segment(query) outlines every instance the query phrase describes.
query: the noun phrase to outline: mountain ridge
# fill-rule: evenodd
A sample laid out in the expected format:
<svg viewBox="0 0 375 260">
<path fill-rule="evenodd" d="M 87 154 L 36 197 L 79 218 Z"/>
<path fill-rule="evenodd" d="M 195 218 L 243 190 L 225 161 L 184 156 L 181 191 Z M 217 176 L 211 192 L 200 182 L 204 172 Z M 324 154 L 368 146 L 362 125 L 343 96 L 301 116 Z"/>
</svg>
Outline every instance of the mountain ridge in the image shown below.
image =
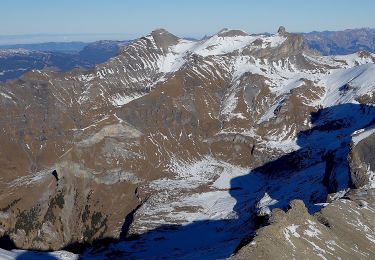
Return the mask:
<svg viewBox="0 0 375 260">
<path fill-rule="evenodd" d="M 118 239 L 99 254 L 92 248 L 85 252 L 84 257 L 100 257 L 117 250 L 120 255 L 134 257 L 196 257 L 202 254 L 211 258 L 229 257 L 242 241 L 252 237 L 259 217 L 277 207 L 284 209 L 292 199 L 303 199 L 308 210 L 316 212 L 325 203 L 345 195 L 352 172 L 347 157 L 352 135 L 357 134 L 357 143 L 371 136 L 372 119 L 374 54 L 365 52 L 344 56 L 321 56 L 305 47 L 302 36 L 281 31 L 273 35 L 216 34 L 199 42 L 180 39 L 160 29 L 121 48 L 118 55 L 88 71 L 77 70 L 64 73 L 37 71 L 29 72 L 16 81 L 0 85 L 1 141 L 8 151 L 1 154 L 2 164 L 0 186 L 4 191 L 1 195 L 1 232 L 10 236 L 18 247 L 56 250 L 73 243 L 89 243 L 106 238 Z M 367 160 L 358 152 L 355 157 L 357 167 Z M 356 176 L 370 176 L 363 166 Z M 187 244 L 186 237 L 195 233 L 195 240 Z M 122 234 L 125 219 L 132 219 L 126 226 L 126 234 Z M 329 158 L 337 158 L 337 163 L 332 166 Z M 29 193 L 28 199 L 19 195 Z"/>
<path fill-rule="evenodd" d="M 367 28 L 361 28 L 357 29 L 347 29 L 343 31 L 334 31 L 312 32 L 303 34 L 306 42 L 310 47 L 315 49 L 319 51 L 325 55 L 343 55 L 353 53 L 354 51 L 358 51 L 362 50 L 371 52 L 375 52 L 375 29 Z"/>
<path fill-rule="evenodd" d="M 7 80 L 16 78 L 27 71 L 34 69 L 41 69 L 47 66 L 47 69 L 58 69 L 66 71 L 78 66 L 85 68 L 89 68 L 96 64 L 102 63 L 115 55 L 118 50 L 116 46 L 121 41 L 99 41 L 90 45 L 79 55 L 72 55 L 71 51 L 67 51 L 62 49 L 57 49 L 70 44 L 68 43 L 60 43 L 63 45 L 59 47 L 59 43 L 49 43 L 18 45 L 4 46 L 5 49 L 13 48 L 9 50 L 8 56 L 13 52 L 14 57 L 8 57 L 9 61 L 5 60 L 2 61 L 2 71 L 0 71 L 0 80 Z M 320 32 L 300 33 L 303 35 L 305 44 L 315 51 L 318 51 L 325 55 L 334 55 L 354 53 L 360 51 L 367 51 L 374 52 L 373 44 L 374 40 L 373 33 L 374 29 L 366 28 L 360 29 L 348 29 L 344 31 L 328 31 Z M 30 53 L 28 54 L 24 53 L 22 57 L 18 57 L 15 48 L 23 46 L 28 50 L 44 51 L 49 53 Z M 227 33 L 244 35 L 250 35 L 242 30 L 223 28 L 221 32 L 232 31 Z M 27 68 L 21 63 L 24 59 L 36 60 L 36 64 L 30 63 Z M 351 38 L 350 42 L 362 42 L 364 45 L 358 44 L 353 45 L 346 40 Z M 116 45 L 108 49 L 106 42 Z M 262 34 L 252 34 L 253 36 L 260 35 L 272 35 L 267 32 Z M 79 48 L 83 48 L 82 43 L 77 43 Z M 357 32 L 367 33 L 365 37 Z M 167 32 L 164 28 L 160 30 Z M 189 39 L 195 41 L 200 41 L 195 39 Z M 98 46 L 102 42 L 102 47 Z M 9 68 L 6 64 L 11 64 Z M 285 27 L 282 31 L 285 31 Z"/>
</svg>

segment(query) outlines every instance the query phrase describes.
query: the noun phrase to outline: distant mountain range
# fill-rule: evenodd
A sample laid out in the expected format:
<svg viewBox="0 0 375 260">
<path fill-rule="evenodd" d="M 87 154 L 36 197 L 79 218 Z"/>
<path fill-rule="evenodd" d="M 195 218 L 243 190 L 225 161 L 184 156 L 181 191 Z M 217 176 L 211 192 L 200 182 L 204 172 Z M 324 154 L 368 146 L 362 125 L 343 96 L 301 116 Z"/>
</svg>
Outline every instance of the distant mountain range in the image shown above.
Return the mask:
<svg viewBox="0 0 375 260">
<path fill-rule="evenodd" d="M 0 45 L 0 49 L 22 49 L 34 51 L 51 52 L 77 53 L 84 49 L 90 43 L 82 42 L 46 42 L 42 43 L 20 44 L 4 45 Z"/>
<path fill-rule="evenodd" d="M 117 54 L 120 46 L 126 45 L 130 41 L 117 41 L 107 40 L 92 43 L 76 42 L 53 42 L 34 44 L 26 44 L 6 45 L 0 46 L 0 81 L 5 81 L 15 79 L 28 71 L 35 69 L 43 70 L 68 71 L 74 68 L 90 69 L 95 65 L 106 61 Z M 342 31 L 330 31 L 302 33 L 303 38 L 305 43 L 309 48 L 317 51 L 324 55 L 344 55 L 364 50 L 375 53 L 375 29 L 364 28 L 360 29 L 350 29 Z M 198 40 L 190 38 L 185 38 L 188 40 L 198 41 Z"/>
<path fill-rule="evenodd" d="M 89 69 L 93 67 L 94 65 L 102 63 L 117 54 L 120 46 L 126 45 L 129 41 L 100 41 L 92 43 L 74 42 L 64 43 L 56 42 L 36 44 L 24 44 L 0 46 L 0 81 L 14 80 L 26 72 L 35 69 L 41 70 L 68 71 L 76 68 Z"/>
<path fill-rule="evenodd" d="M 312 32 L 303 34 L 304 39 L 306 43 L 310 48 L 318 51 L 324 55 L 344 55 L 352 53 L 363 50 L 371 52 L 375 52 L 375 29 L 363 28 L 361 29 L 349 29 L 342 31 L 334 31 Z"/>
</svg>

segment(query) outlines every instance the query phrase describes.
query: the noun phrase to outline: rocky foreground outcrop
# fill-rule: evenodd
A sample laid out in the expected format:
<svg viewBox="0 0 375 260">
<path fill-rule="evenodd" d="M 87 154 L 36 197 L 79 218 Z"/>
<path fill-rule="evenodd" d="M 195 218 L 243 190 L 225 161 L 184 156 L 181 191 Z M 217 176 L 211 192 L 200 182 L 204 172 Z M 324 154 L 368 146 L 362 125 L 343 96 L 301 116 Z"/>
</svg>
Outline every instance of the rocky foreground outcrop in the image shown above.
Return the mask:
<svg viewBox="0 0 375 260">
<path fill-rule="evenodd" d="M 344 198 L 339 199 L 329 204 L 320 211 L 313 215 L 309 214 L 303 202 L 299 200 L 295 200 L 290 203 L 290 208 L 285 212 L 279 209 L 273 209 L 268 225 L 258 230 L 255 237 L 252 242 L 239 250 L 231 259 L 374 259 L 375 255 L 375 227 L 374 223 L 375 217 L 375 202 L 374 198 L 375 192 L 372 188 L 371 189 L 354 190 L 346 194 Z"/>
<path fill-rule="evenodd" d="M 371 129 L 368 133 L 359 131 L 353 139 L 352 147 L 349 159 L 351 167 L 351 180 L 353 188 L 346 191 L 344 196 L 329 203 L 322 204 L 322 209 L 314 214 L 310 214 L 303 201 L 299 200 L 293 200 L 285 211 L 276 207 L 269 215 L 269 218 L 262 228 L 258 229 L 255 236 L 249 243 L 238 250 L 230 259 L 375 259 L 375 194 L 372 169 L 373 163 L 373 155 L 375 151 L 374 136 Z"/>
</svg>

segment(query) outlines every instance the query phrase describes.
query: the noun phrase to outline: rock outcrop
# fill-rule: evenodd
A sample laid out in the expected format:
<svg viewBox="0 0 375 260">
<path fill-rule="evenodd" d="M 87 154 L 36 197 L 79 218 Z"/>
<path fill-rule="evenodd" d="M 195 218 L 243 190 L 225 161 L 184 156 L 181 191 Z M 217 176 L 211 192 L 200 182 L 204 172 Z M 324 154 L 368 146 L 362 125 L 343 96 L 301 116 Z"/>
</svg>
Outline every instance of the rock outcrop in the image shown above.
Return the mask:
<svg viewBox="0 0 375 260">
<path fill-rule="evenodd" d="M 372 130 L 369 130 L 370 133 L 363 133 L 368 136 L 358 142 L 358 143 L 354 144 L 350 155 L 351 177 L 353 184 L 356 188 L 360 188 L 365 186 L 369 187 L 374 186 L 375 182 L 375 175 L 374 171 L 375 167 L 375 159 L 374 155 L 375 147 L 375 135 L 371 134 Z"/>
<path fill-rule="evenodd" d="M 256 236 L 250 243 L 239 250 L 231 259 L 344 259 L 372 259 L 375 257 L 374 230 L 373 220 L 375 219 L 375 209 L 374 190 L 369 190 L 354 190 L 347 194 L 345 198 L 334 201 L 318 212 L 314 216 L 309 214 L 303 202 L 299 200 L 291 201 L 289 209 L 285 212 L 279 209 L 273 209 L 268 225 L 258 230 Z"/>
</svg>

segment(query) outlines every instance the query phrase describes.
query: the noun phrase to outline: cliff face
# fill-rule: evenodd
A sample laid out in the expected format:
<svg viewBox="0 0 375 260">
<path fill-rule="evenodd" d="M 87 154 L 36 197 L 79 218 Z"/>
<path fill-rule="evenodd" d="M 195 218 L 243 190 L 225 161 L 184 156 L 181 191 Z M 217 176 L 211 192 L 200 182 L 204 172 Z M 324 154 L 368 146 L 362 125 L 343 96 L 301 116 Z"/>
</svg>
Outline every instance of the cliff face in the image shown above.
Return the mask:
<svg viewBox="0 0 375 260">
<path fill-rule="evenodd" d="M 360 188 L 368 186 L 374 187 L 374 178 L 375 176 L 373 171 L 374 167 L 374 157 L 373 157 L 375 145 L 375 137 L 371 130 L 366 133 L 361 133 L 364 135 L 364 139 L 358 141 L 358 143 L 354 143 L 350 156 L 351 165 L 351 175 L 352 181 L 356 188 Z"/>
<path fill-rule="evenodd" d="M 109 255 L 116 247 L 123 256 L 148 257 L 152 255 L 169 257 L 207 255 L 213 258 L 229 257 L 245 238 L 251 237 L 258 225 L 259 216 L 269 215 L 273 208 L 285 208 L 292 199 L 302 199 L 310 213 L 319 211 L 321 203 L 338 199 L 351 184 L 351 175 L 356 176 L 348 157 L 353 155 L 353 162 L 369 159 L 350 151 L 354 136 L 360 141 L 371 128 L 375 114 L 373 107 L 374 54 L 360 53 L 348 56 L 328 57 L 320 56 L 306 48 L 301 37 L 281 30 L 275 35 L 250 35 L 242 31 L 224 29 L 217 34 L 198 42 L 183 40 L 163 30 L 157 30 L 122 48 L 117 56 L 89 71 L 76 70 L 66 73 L 32 71 L 14 82 L 0 85 L 0 165 L 0 234 L 10 236 L 18 248 L 56 250 L 73 243 L 89 243 L 107 238 L 120 239 L 100 253 Z M 186 243 L 185 237 L 204 233 L 191 243 Z"/>
</svg>

